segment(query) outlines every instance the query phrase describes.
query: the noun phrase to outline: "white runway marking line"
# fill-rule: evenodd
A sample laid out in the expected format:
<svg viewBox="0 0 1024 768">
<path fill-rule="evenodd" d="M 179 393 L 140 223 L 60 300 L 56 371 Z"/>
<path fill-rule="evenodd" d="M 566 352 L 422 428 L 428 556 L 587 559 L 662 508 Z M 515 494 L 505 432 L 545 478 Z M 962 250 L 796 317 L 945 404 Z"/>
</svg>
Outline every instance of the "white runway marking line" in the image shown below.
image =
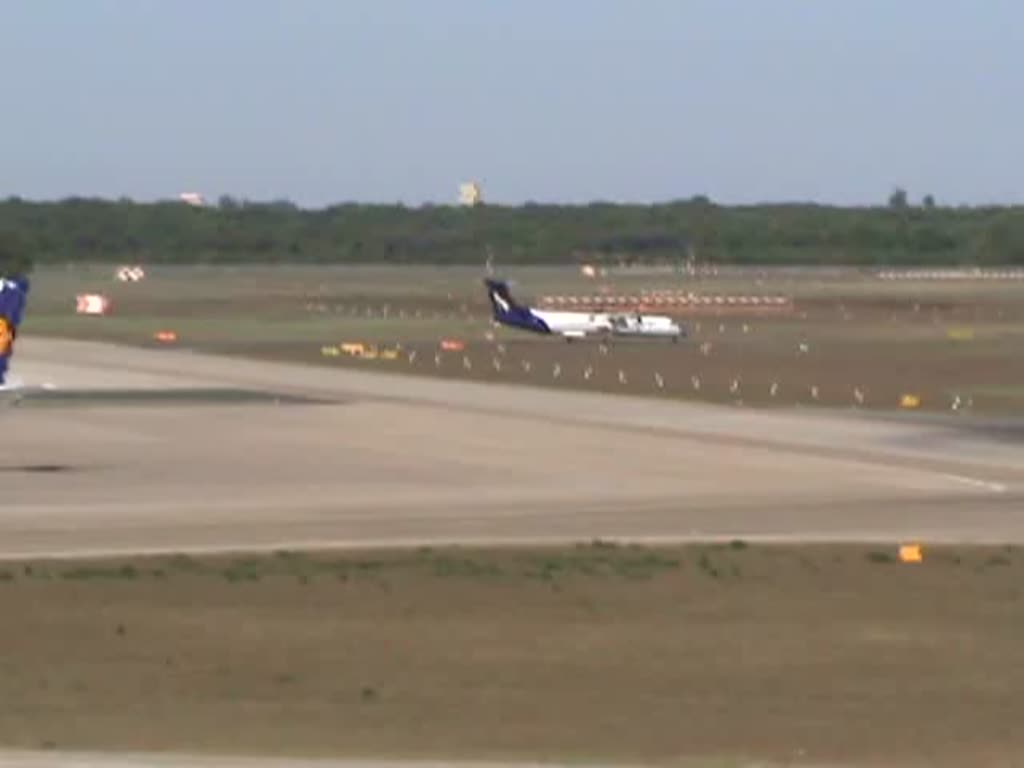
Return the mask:
<svg viewBox="0 0 1024 768">
<path fill-rule="evenodd" d="M 1004 493 L 1008 490 L 1008 485 L 1001 483 L 992 481 L 988 481 L 970 477 L 952 474 L 943 474 L 942 477 L 960 483 L 989 491 L 990 492 L 999 494 Z"/>
<path fill-rule="evenodd" d="M 977 490 L 995 494 L 1003 494 L 1009 490 L 1009 486 L 1001 482 L 985 480 L 957 474 L 926 469 L 918 469 L 911 466 L 902 466 L 898 463 L 882 464 L 873 460 L 857 460 L 856 463 L 874 471 L 870 479 L 874 484 L 887 487 L 907 488 L 919 490 L 940 490 L 942 486 L 948 489 L 951 483 L 967 486 Z M 943 481 L 940 487 L 937 481 Z"/>
</svg>

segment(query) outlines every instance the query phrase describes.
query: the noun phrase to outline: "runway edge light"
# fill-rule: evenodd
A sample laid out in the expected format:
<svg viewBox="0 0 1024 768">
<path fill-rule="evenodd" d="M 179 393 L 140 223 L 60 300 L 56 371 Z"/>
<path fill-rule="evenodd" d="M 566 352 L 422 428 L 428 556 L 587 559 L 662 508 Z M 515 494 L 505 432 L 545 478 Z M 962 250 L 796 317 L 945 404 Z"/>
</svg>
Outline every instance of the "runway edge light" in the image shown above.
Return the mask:
<svg viewBox="0 0 1024 768">
<path fill-rule="evenodd" d="M 918 408 L 921 404 L 921 399 L 917 394 L 903 394 L 900 400 L 900 407 L 907 409 L 911 409 Z"/>
<path fill-rule="evenodd" d="M 905 544 L 900 546 L 899 551 L 900 561 L 904 563 L 919 563 L 923 562 L 923 552 L 920 544 Z"/>
</svg>

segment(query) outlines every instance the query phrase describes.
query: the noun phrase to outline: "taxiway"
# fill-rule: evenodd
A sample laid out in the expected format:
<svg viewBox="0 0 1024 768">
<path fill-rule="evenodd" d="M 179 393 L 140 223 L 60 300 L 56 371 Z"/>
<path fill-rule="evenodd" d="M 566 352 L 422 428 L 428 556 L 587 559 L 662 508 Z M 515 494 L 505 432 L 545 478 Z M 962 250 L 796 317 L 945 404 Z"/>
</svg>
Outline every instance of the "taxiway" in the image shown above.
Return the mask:
<svg viewBox="0 0 1024 768">
<path fill-rule="evenodd" d="M 998 439 L 967 421 L 930 423 L 820 410 L 764 411 L 523 386 L 485 384 L 219 357 L 172 349 L 138 349 L 101 344 L 29 337 L 20 346 L 14 372 L 28 383 L 50 382 L 79 397 L 10 409 L 2 415 L 0 542 L 5 557 L 68 556 L 117 553 L 470 543 L 538 543 L 611 538 L 647 542 L 726 538 L 773 540 L 898 540 L 994 542 L 1024 541 L 1024 454 L 1018 442 Z M 87 397 L 107 390 L 146 390 L 154 396 L 132 402 Z M 238 390 L 263 393 L 266 403 L 232 397 Z M 199 390 L 223 394 L 205 399 L 187 396 Z"/>
</svg>

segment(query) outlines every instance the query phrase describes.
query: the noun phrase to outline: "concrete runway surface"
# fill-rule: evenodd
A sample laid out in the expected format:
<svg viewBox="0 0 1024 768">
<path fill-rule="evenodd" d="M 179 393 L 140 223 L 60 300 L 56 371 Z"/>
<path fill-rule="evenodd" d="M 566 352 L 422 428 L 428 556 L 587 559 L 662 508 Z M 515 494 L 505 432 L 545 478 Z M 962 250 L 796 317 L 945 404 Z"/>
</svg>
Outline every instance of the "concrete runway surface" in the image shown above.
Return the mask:
<svg viewBox="0 0 1024 768">
<path fill-rule="evenodd" d="M 0 768 L 208 768 L 212 765 L 222 768 L 452 768 L 534 768 L 551 768 L 552 763 L 507 763 L 432 761 L 412 761 L 324 759 L 299 760 L 278 758 L 242 758 L 177 755 L 87 753 L 36 752 L 26 751 L 0 751 Z M 627 768 L 620 764 L 615 768 Z M 576 768 L 580 768 L 579 764 L 572 764 Z"/>
<path fill-rule="evenodd" d="M 743 537 L 750 540 L 1024 541 L 1024 452 L 1017 441 L 962 420 L 953 425 L 806 410 L 770 412 L 544 389 L 450 381 L 214 357 L 181 350 L 140 350 L 101 344 L 28 338 L 21 341 L 13 373 L 29 383 L 51 382 L 64 391 L 132 390 L 164 395 L 162 400 L 33 403 L 0 412 L 0 556 L 6 557 L 455 542 L 549 542 L 619 537 L 641 542 Z M 363 761 L 297 761 L 0 751 L 0 766 L 114 766 L 331 768 L 387 768 L 398 763 Z M 236 388 L 317 400 L 316 404 L 229 403 Z M 223 391 L 223 398 L 192 403 L 185 395 L 197 389 Z"/>
<path fill-rule="evenodd" d="M 808 540 L 1024 541 L 1024 454 L 1019 443 L 966 427 L 809 410 L 768 412 L 609 395 L 433 379 L 219 357 L 179 350 L 147 350 L 31 337 L 20 345 L 14 373 L 29 383 L 51 382 L 63 390 L 247 389 L 319 400 L 316 404 L 162 402 L 29 405 L 2 412 L 0 544 L 5 557 L 170 551 L 477 542 L 548 542 L 616 537 L 646 542 L 725 538 Z"/>
</svg>

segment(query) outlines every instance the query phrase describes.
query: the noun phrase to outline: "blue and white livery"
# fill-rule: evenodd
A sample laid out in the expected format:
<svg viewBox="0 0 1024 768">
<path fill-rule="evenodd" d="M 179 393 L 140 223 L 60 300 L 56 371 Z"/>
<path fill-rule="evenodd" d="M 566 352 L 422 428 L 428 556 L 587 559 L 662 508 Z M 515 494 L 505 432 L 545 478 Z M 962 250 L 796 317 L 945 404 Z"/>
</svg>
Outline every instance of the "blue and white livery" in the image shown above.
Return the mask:
<svg viewBox="0 0 1024 768">
<path fill-rule="evenodd" d="M 539 334 L 560 335 L 568 341 L 593 335 L 602 336 L 631 336 L 668 338 L 675 341 L 685 335 L 683 329 L 671 317 L 660 315 L 646 315 L 639 313 L 573 312 L 540 310 L 520 305 L 511 295 L 507 283 L 489 278 L 484 280 L 492 307 L 494 322 Z"/>
<path fill-rule="evenodd" d="M 15 344 L 19 327 L 23 318 L 29 290 L 29 280 L 23 276 L 5 277 L 0 276 L 0 405 L 8 405 L 17 401 L 26 391 L 25 387 L 10 380 L 8 369 L 15 350 Z"/>
</svg>

